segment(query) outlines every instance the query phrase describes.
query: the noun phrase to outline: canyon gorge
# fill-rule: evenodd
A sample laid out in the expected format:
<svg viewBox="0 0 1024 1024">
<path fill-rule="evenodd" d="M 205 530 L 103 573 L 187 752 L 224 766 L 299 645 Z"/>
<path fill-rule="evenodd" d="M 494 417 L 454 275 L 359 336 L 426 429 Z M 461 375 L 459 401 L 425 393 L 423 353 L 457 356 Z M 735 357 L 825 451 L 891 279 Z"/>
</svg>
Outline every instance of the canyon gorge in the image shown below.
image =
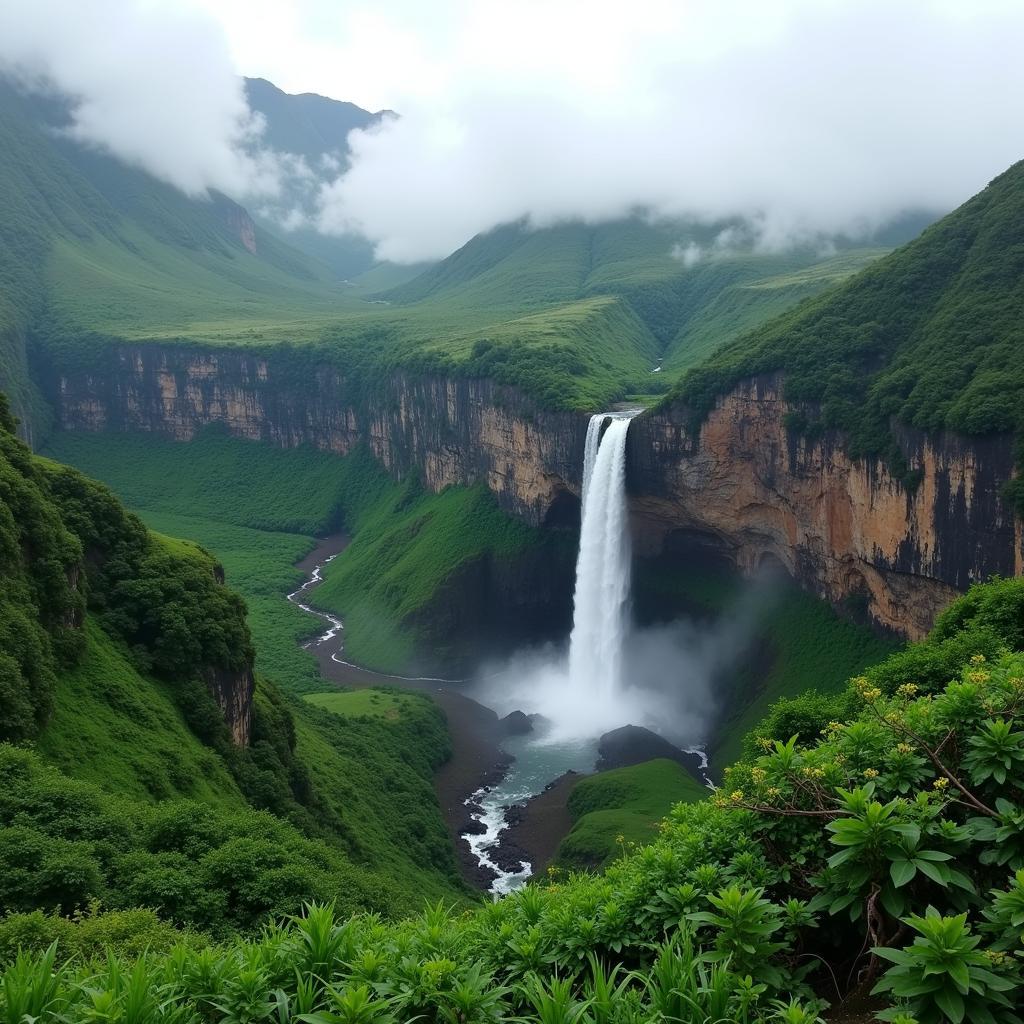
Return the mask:
<svg viewBox="0 0 1024 1024">
<path fill-rule="evenodd" d="M 725 395 L 698 428 L 682 405 L 661 405 L 636 417 L 627 445 L 627 485 L 636 554 L 651 557 L 693 542 L 749 574 L 765 563 L 780 564 L 806 589 L 845 611 L 913 640 L 925 634 L 941 607 L 976 579 L 1024 572 L 1024 531 L 999 494 L 1014 474 L 1013 438 L 1007 434 L 975 438 L 896 427 L 897 440 L 915 483 L 909 486 L 880 459 L 851 459 L 838 432 L 805 437 L 787 423 L 796 409 L 783 399 L 783 378 L 777 375 L 744 380 Z M 364 443 L 395 478 L 415 475 L 433 492 L 451 485 L 486 484 L 505 510 L 538 527 L 578 523 L 582 457 L 588 420 L 583 412 L 547 410 L 520 391 L 480 379 L 395 373 L 370 388 L 348 378 L 345 368 L 285 346 L 254 349 L 111 343 L 95 347 L 88 365 L 72 368 L 42 354 L 36 361 L 36 378 L 62 430 L 149 431 L 183 441 L 216 424 L 231 434 L 284 447 L 307 445 L 343 454 Z"/>
</svg>

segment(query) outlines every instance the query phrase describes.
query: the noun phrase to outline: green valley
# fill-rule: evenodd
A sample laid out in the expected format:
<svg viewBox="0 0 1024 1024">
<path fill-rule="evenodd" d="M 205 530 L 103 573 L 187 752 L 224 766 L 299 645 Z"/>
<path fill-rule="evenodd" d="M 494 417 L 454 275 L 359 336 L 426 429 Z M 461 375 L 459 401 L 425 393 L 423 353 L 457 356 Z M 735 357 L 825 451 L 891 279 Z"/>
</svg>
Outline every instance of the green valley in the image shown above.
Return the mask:
<svg viewBox="0 0 1024 1024">
<path fill-rule="evenodd" d="M 610 18 L 554 0 L 541 11 L 438 4 L 423 12 L 362 6 L 114 3 L 91 7 L 17 0 L 0 15 L 0 1024 L 1024 1024 L 1024 161 L 1007 166 L 1024 78 L 1012 55 L 1024 18 L 1006 5 L 877 13 L 848 2 L 800 11 L 641 4 Z M 359 105 L 241 75 L 241 57 L 312 89 L 344 84 Z"/>
<path fill-rule="evenodd" d="M 211 887 L 182 856 L 186 837 L 168 838 L 166 846 L 145 846 L 146 829 L 157 805 L 189 819 L 205 807 L 208 851 L 234 841 L 238 857 L 224 849 L 222 869 L 253 886 L 247 911 L 238 910 L 231 926 L 246 927 L 272 907 L 297 909 L 316 887 L 329 899 L 344 891 L 349 905 L 392 911 L 417 906 L 425 891 L 457 897 L 461 890 L 430 785 L 430 774 L 447 749 L 443 718 L 426 700 L 411 697 L 401 722 L 356 721 L 341 729 L 335 717 L 293 701 L 262 677 L 252 696 L 252 650 L 240 600 L 215 580 L 219 569 L 203 548 L 149 533 L 101 486 L 56 463 L 35 458 L 5 430 L 5 511 L 14 502 L 20 514 L 5 525 L 4 644 L 5 738 L 34 737 L 39 758 L 9 758 L 5 768 L 10 811 L 2 821 L 9 832 L 5 868 L 22 896 L 4 896 L 5 907 L 24 906 L 44 872 L 79 877 L 75 890 L 52 895 L 53 906 L 68 906 L 96 897 L 109 907 L 137 904 L 142 884 L 170 918 L 210 931 L 229 925 L 224 911 L 188 907 L 187 886 Z M 134 819 L 139 848 L 113 863 L 102 821 Z M 96 814 L 96 826 L 40 818 L 34 794 L 46 790 L 50 800 L 80 803 L 83 823 Z M 12 846 L 18 836 L 57 842 L 51 860 L 32 866 L 29 850 Z M 49 574 L 28 576 L 20 554 L 26 542 L 37 552 L 50 544 Z M 242 837 L 273 827 L 279 832 L 270 860 Z M 407 791 L 407 800 L 381 796 L 375 780 L 390 772 L 394 795 Z M 20 617 L 31 599 L 45 628 L 28 628 Z M 228 703 L 219 708 L 200 680 L 213 677 Z M 271 883 L 272 874 L 286 863 L 291 882 Z M 294 663 L 301 664 L 293 630 L 286 642 Z M 88 584 L 78 564 L 88 550 Z M 222 714 L 237 732 L 233 743 Z M 410 829 L 421 838 L 410 848 Z"/>
</svg>

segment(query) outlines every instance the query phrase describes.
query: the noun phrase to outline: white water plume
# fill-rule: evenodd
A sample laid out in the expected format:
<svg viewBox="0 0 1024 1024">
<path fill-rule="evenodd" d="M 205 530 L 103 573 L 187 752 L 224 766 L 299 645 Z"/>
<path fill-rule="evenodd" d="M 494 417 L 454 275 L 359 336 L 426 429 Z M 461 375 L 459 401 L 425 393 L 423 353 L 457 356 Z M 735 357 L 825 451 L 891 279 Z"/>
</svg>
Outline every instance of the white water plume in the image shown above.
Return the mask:
<svg viewBox="0 0 1024 1024">
<path fill-rule="evenodd" d="M 722 711 L 722 688 L 739 665 L 748 658 L 778 588 L 772 578 L 756 579 L 743 591 L 734 605 L 712 620 L 681 620 L 639 628 L 630 626 L 624 638 L 622 650 L 622 681 L 609 699 L 599 700 L 571 685 L 567 651 L 550 646 L 521 651 L 503 664 L 484 669 L 485 681 L 474 695 L 501 715 L 517 710 L 539 714 L 549 724 L 538 727 L 534 740 L 540 744 L 581 742 L 626 724 L 647 727 L 682 748 L 707 742 Z"/>
<path fill-rule="evenodd" d="M 631 414 L 603 414 L 591 418 L 585 443 L 581 532 L 574 597 L 574 620 L 568 652 L 551 647 L 522 651 L 502 665 L 485 668 L 477 697 L 503 715 L 513 710 L 539 714 L 548 724 L 536 733 L 536 743 L 561 743 L 592 739 L 624 724 L 642 725 L 683 746 L 705 742 L 721 709 L 717 689 L 748 651 L 777 586 L 769 577 L 752 581 L 732 607 L 712 621 L 681 621 L 634 629 L 630 617 L 631 554 L 625 488 L 625 445 Z"/>
<path fill-rule="evenodd" d="M 574 597 L 574 622 L 570 643 L 567 686 L 576 699 L 606 705 L 615 700 L 622 683 L 622 648 L 627 629 L 627 602 L 629 597 L 631 552 L 626 517 L 625 478 L 625 446 L 630 417 L 624 414 L 613 416 L 597 415 L 591 418 L 586 439 L 583 478 L 581 530 Z"/>
</svg>

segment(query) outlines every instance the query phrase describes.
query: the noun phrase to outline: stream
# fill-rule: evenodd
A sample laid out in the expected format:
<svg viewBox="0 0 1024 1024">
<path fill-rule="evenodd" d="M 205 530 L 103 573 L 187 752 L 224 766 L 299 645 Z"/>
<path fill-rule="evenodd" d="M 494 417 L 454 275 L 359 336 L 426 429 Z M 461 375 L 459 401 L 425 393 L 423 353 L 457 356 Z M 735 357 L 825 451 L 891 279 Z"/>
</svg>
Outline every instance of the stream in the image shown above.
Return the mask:
<svg viewBox="0 0 1024 1024">
<path fill-rule="evenodd" d="M 503 752 L 511 762 L 498 781 L 467 794 L 465 787 L 457 798 L 469 810 L 469 817 L 483 825 L 485 832 L 461 834 L 475 863 L 488 877 L 494 876 L 489 888 L 493 895 L 503 895 L 521 886 L 534 872 L 529 861 L 501 855 L 501 836 L 509 827 L 508 808 L 541 793 L 549 783 L 568 771 L 591 772 L 596 761 L 596 741 L 545 743 L 543 737 L 528 735 L 499 738 L 500 750 L 493 751 L 497 759 Z M 466 695 L 467 680 L 427 676 L 405 676 L 381 673 L 361 667 L 344 658 L 344 623 L 340 618 L 309 603 L 311 593 L 323 580 L 323 568 L 340 554 L 346 541 L 341 538 L 318 540 L 318 546 L 305 562 L 309 575 L 299 588 L 287 595 L 289 601 L 304 612 L 326 624 L 326 630 L 305 642 L 302 646 L 346 671 L 342 684 L 353 686 L 396 685 L 428 691 L 443 703 L 443 698 L 472 704 L 484 714 L 490 711 Z M 480 779 L 487 772 L 479 772 L 475 778 Z"/>
</svg>

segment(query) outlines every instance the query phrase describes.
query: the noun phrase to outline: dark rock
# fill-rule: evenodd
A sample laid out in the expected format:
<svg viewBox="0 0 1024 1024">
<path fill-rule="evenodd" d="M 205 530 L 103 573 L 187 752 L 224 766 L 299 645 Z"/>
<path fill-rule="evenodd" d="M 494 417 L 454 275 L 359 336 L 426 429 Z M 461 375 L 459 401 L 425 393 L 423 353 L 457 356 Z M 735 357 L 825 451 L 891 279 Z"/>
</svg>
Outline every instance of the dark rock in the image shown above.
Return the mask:
<svg viewBox="0 0 1024 1024">
<path fill-rule="evenodd" d="M 512 736 L 529 734 L 534 729 L 533 716 L 529 716 L 520 710 L 515 710 L 500 720 L 499 727 L 504 735 Z"/>
<path fill-rule="evenodd" d="M 599 740 L 596 770 L 603 771 L 638 764 L 658 758 L 666 758 L 677 762 L 698 780 L 702 781 L 700 756 L 684 751 L 649 729 L 632 725 L 627 725 L 602 735 Z"/>
<path fill-rule="evenodd" d="M 482 835 L 487 831 L 487 827 L 477 816 L 483 814 L 483 809 L 478 803 L 471 801 L 466 801 L 464 815 L 456 825 L 456 831 L 459 836 Z"/>
<path fill-rule="evenodd" d="M 487 847 L 485 851 L 492 862 L 498 866 L 502 871 L 511 872 L 518 872 L 522 870 L 524 865 L 530 862 L 529 854 L 519 846 L 508 840 L 502 841 L 500 836 L 496 842 Z"/>
<path fill-rule="evenodd" d="M 508 827 L 520 824 L 524 820 L 526 809 L 524 805 L 520 804 L 514 804 L 505 808 L 505 820 Z"/>
<path fill-rule="evenodd" d="M 463 874 L 469 884 L 482 891 L 489 891 L 491 884 L 498 878 L 498 873 L 491 868 L 477 862 L 466 844 L 461 843 L 460 856 L 463 862 Z"/>
</svg>

